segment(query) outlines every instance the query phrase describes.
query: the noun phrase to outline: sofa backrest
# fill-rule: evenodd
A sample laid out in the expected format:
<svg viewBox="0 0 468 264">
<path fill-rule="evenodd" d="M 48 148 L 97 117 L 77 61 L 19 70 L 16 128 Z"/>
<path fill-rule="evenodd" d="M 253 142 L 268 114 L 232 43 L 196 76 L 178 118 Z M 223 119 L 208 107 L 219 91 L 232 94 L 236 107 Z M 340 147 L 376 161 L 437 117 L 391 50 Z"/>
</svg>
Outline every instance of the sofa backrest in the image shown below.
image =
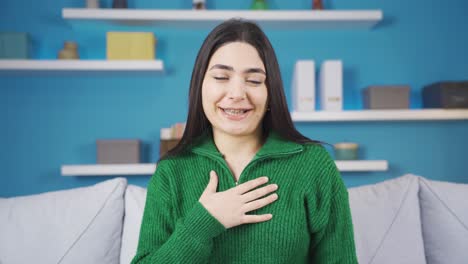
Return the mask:
<svg viewBox="0 0 468 264">
<path fill-rule="evenodd" d="M 119 260 L 124 208 L 123 195 L 127 186 L 126 178 L 117 178 L 99 183 L 92 186 L 60 191 L 49 192 L 41 194 L 0 199 L 0 263 L 11 264 L 36 263 L 61 263 L 65 264 L 84 263 L 116 264 Z"/>
<path fill-rule="evenodd" d="M 127 185 L 126 178 L 117 178 L 99 183 L 93 186 L 13 198 L 0 198 L 0 263 L 58 263 L 116 263 L 129 264 L 136 252 L 141 223 L 146 199 L 146 189 L 135 185 Z M 359 263 L 363 264 L 409 263 L 413 264 L 424 263 L 434 264 L 441 263 L 466 263 L 468 257 L 468 185 L 428 180 L 419 176 L 408 174 L 376 184 L 362 186 L 348 189 Z"/>
<path fill-rule="evenodd" d="M 392 264 L 396 263 L 401 264 L 421 264 L 426 263 L 419 208 L 418 192 L 419 188 L 419 178 L 414 175 L 408 174 L 401 177 L 389 180 L 375 184 L 352 188 L 348 189 L 351 210 L 355 236 L 356 249 L 359 263 L 364 264 Z"/>
<path fill-rule="evenodd" d="M 421 177 L 419 178 L 420 186 L 419 196 L 420 202 L 422 227 L 427 263 L 432 264 L 443 263 L 464 264 L 468 263 L 468 184 L 460 184 L 429 180 Z"/>
<path fill-rule="evenodd" d="M 145 205 L 147 189 L 137 186 L 133 185 L 129 185 L 125 193 L 125 220 L 123 225 L 123 229 L 120 258 L 120 264 L 129 264 L 136 253 L 137 249 L 140 229 L 142 219 Z"/>
</svg>

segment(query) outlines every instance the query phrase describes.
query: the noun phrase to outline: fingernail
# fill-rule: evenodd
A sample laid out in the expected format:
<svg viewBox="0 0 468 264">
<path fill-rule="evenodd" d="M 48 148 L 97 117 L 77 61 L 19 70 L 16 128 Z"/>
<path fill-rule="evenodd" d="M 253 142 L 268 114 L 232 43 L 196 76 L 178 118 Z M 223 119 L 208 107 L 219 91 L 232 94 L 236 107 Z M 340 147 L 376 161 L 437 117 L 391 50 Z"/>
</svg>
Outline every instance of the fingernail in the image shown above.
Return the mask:
<svg viewBox="0 0 468 264">
<path fill-rule="evenodd" d="M 264 177 L 267 182 L 269 179 L 268 177 Z"/>
</svg>

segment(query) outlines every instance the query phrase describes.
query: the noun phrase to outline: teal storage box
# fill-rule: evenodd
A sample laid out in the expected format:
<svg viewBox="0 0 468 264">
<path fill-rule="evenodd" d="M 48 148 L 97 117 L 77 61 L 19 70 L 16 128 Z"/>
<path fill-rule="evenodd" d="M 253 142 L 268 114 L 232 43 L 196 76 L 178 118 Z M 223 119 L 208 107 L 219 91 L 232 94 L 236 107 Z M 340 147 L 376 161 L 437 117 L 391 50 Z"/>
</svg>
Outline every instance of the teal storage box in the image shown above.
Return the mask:
<svg viewBox="0 0 468 264">
<path fill-rule="evenodd" d="M 0 32 L 0 59 L 28 59 L 30 54 L 30 39 L 28 33 L 12 32 Z"/>
</svg>

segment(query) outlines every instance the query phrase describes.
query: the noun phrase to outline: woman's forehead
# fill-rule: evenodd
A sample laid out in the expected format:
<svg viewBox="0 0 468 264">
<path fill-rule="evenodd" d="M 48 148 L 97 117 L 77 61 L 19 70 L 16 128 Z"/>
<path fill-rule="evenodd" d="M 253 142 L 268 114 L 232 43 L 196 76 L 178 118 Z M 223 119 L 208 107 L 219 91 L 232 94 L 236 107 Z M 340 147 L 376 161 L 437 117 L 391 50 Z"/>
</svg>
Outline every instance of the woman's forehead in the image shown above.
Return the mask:
<svg viewBox="0 0 468 264">
<path fill-rule="evenodd" d="M 234 71 L 247 69 L 252 68 L 259 68 L 265 70 L 263 62 L 260 57 L 256 49 L 251 45 L 247 43 L 243 42 L 232 42 L 222 46 L 214 52 L 210 60 L 208 68 L 209 69 L 215 65 L 225 65 L 229 67 L 232 67 Z"/>
</svg>

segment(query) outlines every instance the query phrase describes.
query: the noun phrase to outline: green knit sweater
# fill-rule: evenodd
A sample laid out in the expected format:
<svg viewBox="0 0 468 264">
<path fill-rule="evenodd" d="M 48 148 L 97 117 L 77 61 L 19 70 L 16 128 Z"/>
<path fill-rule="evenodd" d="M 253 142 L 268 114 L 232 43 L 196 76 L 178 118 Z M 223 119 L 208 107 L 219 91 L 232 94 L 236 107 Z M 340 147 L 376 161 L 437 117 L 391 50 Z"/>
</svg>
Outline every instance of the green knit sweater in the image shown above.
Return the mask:
<svg viewBox="0 0 468 264">
<path fill-rule="evenodd" d="M 275 202 L 248 214 L 262 214 L 271 213 L 274 218 L 265 222 L 242 225 L 227 229 L 203 207 L 198 200 L 209 182 L 209 173 L 212 169 L 218 173 L 218 192 L 227 190 L 236 186 L 235 180 L 226 163 L 210 136 L 205 136 L 185 154 L 161 161 L 158 166 L 147 187 L 147 198 L 141 228 L 137 253 L 131 263 L 191 263 L 256 263 L 325 263 L 356 264 L 357 262 L 347 190 L 333 161 L 324 147 L 317 144 L 299 144 L 284 140 L 272 131 L 262 147 L 240 175 L 239 184 L 263 176 L 269 176 L 268 184 L 275 183 L 280 187 L 276 192 L 279 198 Z"/>
</svg>

